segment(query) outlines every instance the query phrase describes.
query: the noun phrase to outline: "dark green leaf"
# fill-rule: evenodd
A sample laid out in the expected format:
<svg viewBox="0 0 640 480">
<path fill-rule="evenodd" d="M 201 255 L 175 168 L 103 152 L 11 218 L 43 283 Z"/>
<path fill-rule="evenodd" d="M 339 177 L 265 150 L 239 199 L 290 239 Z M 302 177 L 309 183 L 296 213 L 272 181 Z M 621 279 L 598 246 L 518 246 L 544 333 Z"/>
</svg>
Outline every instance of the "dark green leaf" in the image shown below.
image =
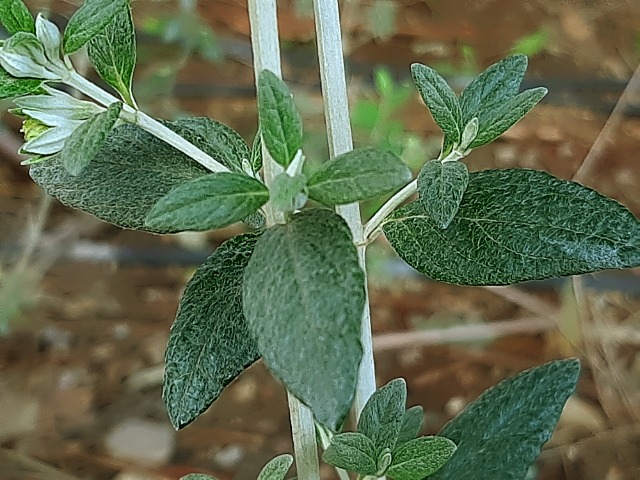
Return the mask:
<svg viewBox="0 0 640 480">
<path fill-rule="evenodd" d="M 394 192 L 409 182 L 412 176 L 411 170 L 403 163 L 401 159 L 389 151 L 370 148 L 362 148 L 353 150 L 326 162 L 314 174 L 309 180 L 308 185 L 309 197 L 327 205 L 333 205 L 346 204 L 367 199 Z"/>
<path fill-rule="evenodd" d="M 63 49 L 65 54 L 70 54 L 75 52 L 100 33 L 113 19 L 117 15 L 123 11 L 129 9 L 129 0 L 85 0 L 81 7 L 76 11 L 69 21 L 64 32 Z"/>
<path fill-rule="evenodd" d="M 395 480 L 421 480 L 425 477 L 434 473 L 440 469 L 449 460 L 456 450 L 456 444 L 445 437 L 429 436 L 414 439 L 402 445 L 393 452 L 393 460 L 386 473 L 387 476 Z M 472 476 L 459 478 L 476 478 Z"/>
<path fill-rule="evenodd" d="M 429 109 L 435 121 L 440 127 L 444 133 L 447 140 L 453 143 L 459 143 L 464 125 L 462 121 L 462 114 L 458 98 L 443 78 L 434 70 L 424 65 L 415 63 L 411 66 L 412 76 L 417 88 L 420 93 L 425 104 Z"/>
<path fill-rule="evenodd" d="M 172 423 L 178 429 L 187 425 L 208 408 L 218 397 L 224 388 L 246 368 L 259 358 L 255 342 L 251 336 L 242 311 L 242 283 L 243 273 L 258 239 L 255 234 L 238 235 L 224 243 L 198 268 L 186 287 L 181 299 L 175 322 L 171 329 L 167 346 L 163 396 Z"/>
<path fill-rule="evenodd" d="M 121 227 L 151 231 L 157 233 L 172 233 L 175 229 L 150 229 L 145 226 L 145 219 L 152 207 L 172 189 L 210 172 L 182 153 L 134 125 L 116 127 L 110 134 L 106 143 L 93 161 L 92 168 L 86 170 L 82 176 L 75 177 L 66 172 L 58 155 L 34 165 L 30 169 L 31 177 L 49 193 L 65 204 L 85 211 Z M 229 165 L 236 165 L 239 160 L 235 155 L 236 147 L 245 144 L 242 140 L 236 141 L 237 134 L 227 127 L 211 120 L 200 118 L 187 118 L 165 125 L 186 138 L 207 153 Z M 205 137 L 207 131 L 213 135 Z M 244 146 L 247 156 L 249 150 Z"/>
<path fill-rule="evenodd" d="M 539 87 L 533 89 L 527 90 L 510 99 L 504 101 L 489 110 L 482 111 L 478 114 L 479 124 L 479 129 L 475 140 L 470 144 L 470 148 L 475 148 L 488 143 L 494 140 L 525 116 L 547 93 L 547 89 L 543 87 Z"/>
<path fill-rule="evenodd" d="M 243 300 L 245 316 L 258 342 L 259 350 L 272 373 L 285 384 L 290 392 L 310 407 L 319 423 L 334 431 L 341 425 L 352 403 L 362 351 L 360 341 L 361 317 L 365 301 L 364 278 L 349 228 L 341 217 L 329 210 L 311 209 L 295 215 L 288 224 L 271 227 L 262 235 L 245 272 Z"/>
<path fill-rule="evenodd" d="M 508 57 L 492 65 L 474 79 L 463 91 L 460 97 L 460 103 L 462 111 L 462 124 L 466 125 L 474 116 L 479 116 L 481 111 L 490 110 L 499 104 L 512 98 L 518 93 L 528 65 L 527 56 L 518 54 Z"/>
<path fill-rule="evenodd" d="M 525 371 L 489 389 L 444 427 L 439 434 L 452 440 L 458 447 L 451 459 L 431 478 L 439 480 L 456 480 L 466 478 L 477 480 L 520 480 L 524 478 L 528 469 L 537 457 L 543 444 L 549 440 L 567 399 L 573 393 L 580 371 L 579 361 L 573 359 L 551 362 L 542 366 Z"/>
<path fill-rule="evenodd" d="M 420 202 L 425 211 L 438 226 L 443 229 L 447 228 L 457 213 L 469 180 L 469 173 L 465 164 L 459 161 L 452 161 L 442 162 L 437 160 L 427 162 L 422 168 L 417 179 L 417 185 Z"/>
<path fill-rule="evenodd" d="M 2 0 L 0 3 L 0 23 L 4 26 L 8 33 L 12 35 L 19 32 L 27 32 L 35 34 L 35 20 L 22 0 Z"/>
<path fill-rule="evenodd" d="M 262 149 L 262 140 L 261 131 L 259 127 L 254 138 L 250 154 L 250 163 L 253 173 L 257 172 L 261 169 L 263 164 Z"/>
<path fill-rule="evenodd" d="M 391 381 L 373 393 L 362 410 L 356 430 L 371 439 L 376 448 L 376 456 L 385 448 L 394 448 L 402 423 L 405 410 L 406 398 L 407 393 L 405 380 L 400 377 Z"/>
<path fill-rule="evenodd" d="M 175 187 L 153 207 L 147 216 L 145 225 L 153 229 L 204 231 L 224 227 L 242 220 L 256 211 L 269 200 L 269 191 L 261 182 L 244 174 L 228 172 L 230 173 L 212 173 Z"/>
<path fill-rule="evenodd" d="M 116 102 L 109 106 L 107 110 L 94 116 L 75 129 L 65 142 L 63 149 L 60 151 L 59 156 L 63 166 L 70 174 L 76 176 L 80 174 L 83 170 L 98 154 L 104 145 L 119 116 L 122 109 L 122 103 Z"/>
<path fill-rule="evenodd" d="M 264 69 L 259 75 L 258 86 L 258 109 L 260 126 L 263 138 L 268 150 L 275 161 L 285 167 L 292 161 L 297 151 L 302 148 L 303 131 L 300 115 L 294 104 L 292 94 L 282 80 L 273 73 Z"/>
<path fill-rule="evenodd" d="M 287 473 L 293 463 L 293 457 L 287 453 L 276 457 L 269 461 L 263 468 L 259 474 L 257 480 L 284 480 Z"/>
<path fill-rule="evenodd" d="M 299 174 L 292 177 L 285 173 L 281 173 L 274 178 L 269 188 L 272 204 L 277 211 L 286 212 L 292 212 L 303 207 L 307 200 L 308 196 L 304 193 L 307 182 L 306 176 Z"/>
<path fill-rule="evenodd" d="M 544 172 L 522 169 L 508 169 L 472 173 L 458 213 L 447 230 L 441 230 L 425 212 L 420 203 L 414 202 L 396 211 L 384 228 L 386 236 L 399 255 L 413 268 L 436 280 L 465 285 L 501 285 L 530 280 L 585 273 L 606 269 L 640 266 L 640 222 L 621 204 L 577 183 L 557 179 Z"/>
<path fill-rule="evenodd" d="M 131 90 L 131 86 L 136 59 L 135 31 L 130 8 L 124 8 L 119 11 L 100 33 L 92 38 L 88 44 L 88 55 L 96 71 L 104 81 L 115 89 L 127 104 L 135 106 Z"/>
<path fill-rule="evenodd" d="M 377 470 L 377 454 L 376 449 L 371 439 L 361 433 L 351 432 L 336 435 L 332 438 L 330 446 L 326 449 L 322 456 L 324 462 L 334 466 L 340 468 L 363 475 L 374 475 Z"/>
<path fill-rule="evenodd" d="M 38 79 L 18 78 L 12 76 L 1 67 L 0 68 L 0 100 L 29 94 L 42 93 L 41 89 L 42 81 Z"/>
<path fill-rule="evenodd" d="M 396 448 L 405 443 L 416 438 L 420 432 L 422 428 L 424 420 L 424 412 L 422 406 L 414 406 L 405 411 L 402 421 L 396 444 Z"/>
</svg>

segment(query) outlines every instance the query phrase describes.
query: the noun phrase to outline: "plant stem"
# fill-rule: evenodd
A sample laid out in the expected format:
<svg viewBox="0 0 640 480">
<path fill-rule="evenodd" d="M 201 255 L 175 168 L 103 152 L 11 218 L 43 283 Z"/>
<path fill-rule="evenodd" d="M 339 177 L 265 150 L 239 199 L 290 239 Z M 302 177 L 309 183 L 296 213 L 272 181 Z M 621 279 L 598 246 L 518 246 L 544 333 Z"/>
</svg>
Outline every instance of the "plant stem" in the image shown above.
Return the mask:
<svg viewBox="0 0 640 480">
<path fill-rule="evenodd" d="M 276 0 L 249 0 L 248 4 L 255 77 L 257 88 L 258 76 L 263 69 L 267 69 L 280 77 L 281 73 L 278 30 L 277 23 Z M 315 427 L 313 415 L 309 408 L 288 392 L 288 402 L 289 406 L 297 474 L 298 478 L 308 480 L 319 480 L 320 476 Z M 265 184 L 269 186 L 274 177 L 284 171 L 271 157 L 263 140 L 262 145 Z M 268 226 L 284 222 L 284 214 L 275 210 L 269 201 L 265 208 Z"/>
<path fill-rule="evenodd" d="M 313 0 L 322 88 L 329 147 L 331 157 L 353 150 L 348 104 L 338 4 L 337 0 Z M 354 407 L 357 419 L 367 401 L 376 388 L 374 360 L 373 356 L 369 301 L 367 296 L 361 323 L 361 341 L 363 352 L 354 401 Z M 365 274 L 365 287 L 366 285 L 366 272 L 365 257 L 366 249 L 364 233 L 358 203 L 336 207 L 337 211 L 345 220 L 351 229 L 354 241 L 357 247 L 360 264 Z"/>
<path fill-rule="evenodd" d="M 364 237 L 365 241 L 369 241 L 379 228 L 386 217 L 405 201 L 417 192 L 417 180 L 413 180 L 388 200 L 374 215 L 367 223 L 364 227 Z"/>
</svg>

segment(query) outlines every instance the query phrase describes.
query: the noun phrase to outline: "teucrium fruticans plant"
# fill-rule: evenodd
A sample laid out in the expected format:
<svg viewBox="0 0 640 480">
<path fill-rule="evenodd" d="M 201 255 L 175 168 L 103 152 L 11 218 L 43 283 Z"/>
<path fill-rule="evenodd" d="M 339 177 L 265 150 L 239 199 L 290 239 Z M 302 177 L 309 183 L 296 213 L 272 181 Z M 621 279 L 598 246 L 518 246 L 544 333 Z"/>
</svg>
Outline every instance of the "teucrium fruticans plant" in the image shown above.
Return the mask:
<svg viewBox="0 0 640 480">
<path fill-rule="evenodd" d="M 492 141 L 525 115 L 547 93 L 543 87 L 519 92 L 528 61 L 522 54 L 509 57 L 486 69 L 457 96 L 435 70 L 415 63 L 411 70 L 418 90 L 444 136 L 441 156 L 426 162 L 415 181 L 408 167 L 393 153 L 371 148 L 350 149 L 350 136 L 340 144 L 335 128 L 336 107 L 327 101 L 333 158 L 307 176 L 303 175 L 302 121 L 266 39 L 276 25 L 258 26 L 257 4 L 275 14 L 274 0 L 250 1 L 257 65 L 272 65 L 272 69 L 259 69 L 257 78 L 260 131 L 251 149 L 231 128 L 208 118 L 187 118 L 172 123 L 153 119 L 139 111 L 130 90 L 135 63 L 135 34 L 128 0 L 87 0 L 70 20 L 64 34 L 42 16 L 33 17 L 20 0 L 1 1 L 0 20 L 12 36 L 0 46 L 0 98 L 15 97 L 16 113 L 24 118 L 25 145 L 31 177 L 56 199 L 122 227 L 161 233 L 220 228 L 242 220 L 256 230 L 225 241 L 197 270 L 186 286 L 168 342 L 163 396 L 173 425 L 180 429 L 196 419 L 245 368 L 261 358 L 290 394 L 298 473 L 304 480 L 319 478 L 315 457 L 314 417 L 324 450 L 323 460 L 365 478 L 387 477 L 399 480 L 440 479 L 521 479 L 550 436 L 566 399 L 573 392 L 580 368 L 576 360 L 557 361 L 526 371 L 488 390 L 435 436 L 419 437 L 423 418 L 421 407 L 405 408 L 406 384 L 398 378 L 372 394 L 360 385 L 373 375 L 370 353 L 371 346 L 361 319 L 368 310 L 362 255 L 365 245 L 382 232 L 401 257 L 419 271 L 436 280 L 465 285 L 503 284 L 640 265 L 640 224 L 626 208 L 588 188 L 533 170 L 489 170 L 470 174 L 462 160 L 474 149 Z M 95 70 L 120 98 L 97 87 L 76 72 L 69 56 L 85 45 Z M 324 47 L 336 1 L 315 1 L 325 81 L 330 60 Z M 388 194 L 394 194 L 365 226 L 357 220 L 357 202 Z M 271 461 L 258 477 L 264 480 L 283 480 L 294 459 L 286 454 Z M 358 418 L 356 432 L 340 432 L 355 397 Z M 50 83 L 70 86 L 95 102 L 74 99 Z M 334 84 L 324 83 L 325 94 L 331 98 Z M 304 208 L 309 198 L 317 206 Z M 197 473 L 186 478 L 208 478 Z M 404 205 L 417 192 L 418 199 Z"/>
</svg>

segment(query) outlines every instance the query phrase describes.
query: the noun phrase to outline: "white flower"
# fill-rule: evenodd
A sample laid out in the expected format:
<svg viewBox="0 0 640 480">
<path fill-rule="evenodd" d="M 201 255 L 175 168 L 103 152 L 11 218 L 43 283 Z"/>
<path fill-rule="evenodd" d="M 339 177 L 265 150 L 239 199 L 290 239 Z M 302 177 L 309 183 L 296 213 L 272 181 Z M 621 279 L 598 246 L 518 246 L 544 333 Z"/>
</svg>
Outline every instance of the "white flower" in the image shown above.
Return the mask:
<svg viewBox="0 0 640 480">
<path fill-rule="evenodd" d="M 35 138 L 25 143 L 20 150 L 20 153 L 25 153 L 41 155 L 51 155 L 59 152 L 63 148 L 67 138 L 72 134 L 74 130 L 84 122 L 82 121 L 74 121 L 66 120 L 66 122 L 57 126 L 50 128 Z"/>
<path fill-rule="evenodd" d="M 54 125 L 33 115 L 27 111 L 36 111 L 71 120 L 82 120 L 90 118 L 104 110 L 105 109 L 91 102 L 80 100 L 59 90 L 44 85 L 43 88 L 49 95 L 33 95 L 16 98 L 13 102 L 28 115 L 50 126 Z"/>
</svg>

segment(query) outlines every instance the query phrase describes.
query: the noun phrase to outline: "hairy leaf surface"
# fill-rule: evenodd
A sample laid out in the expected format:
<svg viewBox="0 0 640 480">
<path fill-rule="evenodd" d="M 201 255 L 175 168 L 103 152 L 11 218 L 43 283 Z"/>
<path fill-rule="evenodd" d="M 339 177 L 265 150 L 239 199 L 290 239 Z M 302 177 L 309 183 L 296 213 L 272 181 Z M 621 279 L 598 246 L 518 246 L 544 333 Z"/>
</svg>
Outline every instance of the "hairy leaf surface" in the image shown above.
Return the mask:
<svg viewBox="0 0 640 480">
<path fill-rule="evenodd" d="M 19 32 L 24 32 L 35 33 L 35 20 L 22 0 L 2 0 L 0 3 L 0 23 L 4 26 L 8 33 L 12 35 Z"/>
<path fill-rule="evenodd" d="M 70 54 L 75 52 L 96 36 L 119 14 L 125 10 L 129 10 L 129 0 L 86 0 L 78 9 L 70 19 L 64 32 L 63 43 L 63 49 L 65 54 Z"/>
<path fill-rule="evenodd" d="M 372 394 L 362 410 L 356 430 L 371 439 L 376 448 L 376 457 L 385 448 L 391 448 L 395 446 L 402 423 L 405 410 L 407 390 L 405 379 L 397 378 L 378 389 Z"/>
<path fill-rule="evenodd" d="M 330 446 L 325 450 L 322 456 L 323 461 L 333 466 L 364 475 L 374 475 L 377 470 L 377 454 L 375 446 L 370 438 L 361 433 L 353 432 L 348 432 L 336 435 L 332 438 Z"/>
<path fill-rule="evenodd" d="M 419 434 L 422 428 L 424 420 L 424 408 L 418 405 L 407 409 L 404 413 L 401 426 L 397 436 L 396 447 L 416 438 Z"/>
<path fill-rule="evenodd" d="M 37 93 L 41 93 L 42 80 L 37 79 L 19 78 L 13 77 L 0 66 L 0 100 Z"/>
<path fill-rule="evenodd" d="M 391 478 L 395 480 L 421 480 L 439 470 L 451 457 L 456 450 L 456 444 L 447 438 L 435 436 L 426 436 L 411 440 L 403 444 L 398 448 L 394 450 L 392 463 L 386 473 Z"/>
<path fill-rule="evenodd" d="M 427 162 L 422 168 L 417 179 L 417 185 L 420 202 L 425 211 L 441 229 L 446 229 L 457 213 L 469 180 L 469 172 L 464 162 L 454 161 L 442 162 L 435 160 Z"/>
<path fill-rule="evenodd" d="M 284 480 L 288 471 L 293 463 L 293 457 L 289 454 L 282 454 L 269 461 L 263 468 L 259 474 L 257 480 Z"/>
</svg>

